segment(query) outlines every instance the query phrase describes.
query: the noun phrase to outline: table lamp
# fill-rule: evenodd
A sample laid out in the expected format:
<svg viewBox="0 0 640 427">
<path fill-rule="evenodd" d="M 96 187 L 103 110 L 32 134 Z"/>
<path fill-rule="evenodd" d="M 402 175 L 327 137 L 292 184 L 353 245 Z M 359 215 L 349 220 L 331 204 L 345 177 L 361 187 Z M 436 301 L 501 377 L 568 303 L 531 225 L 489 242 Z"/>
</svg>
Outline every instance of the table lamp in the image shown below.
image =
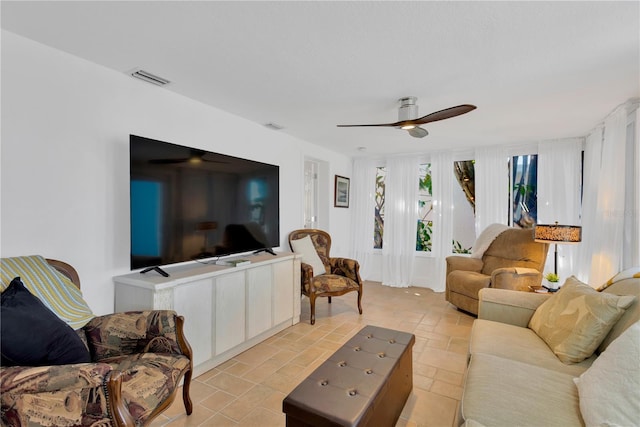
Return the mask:
<svg viewBox="0 0 640 427">
<path fill-rule="evenodd" d="M 557 245 L 558 243 L 565 244 L 577 243 L 581 241 L 581 226 L 569 225 L 559 225 L 556 220 L 555 224 L 536 224 L 534 228 L 534 239 L 536 242 L 549 243 L 555 243 L 554 258 L 554 274 L 557 275 L 557 270 L 558 254 Z"/>
</svg>

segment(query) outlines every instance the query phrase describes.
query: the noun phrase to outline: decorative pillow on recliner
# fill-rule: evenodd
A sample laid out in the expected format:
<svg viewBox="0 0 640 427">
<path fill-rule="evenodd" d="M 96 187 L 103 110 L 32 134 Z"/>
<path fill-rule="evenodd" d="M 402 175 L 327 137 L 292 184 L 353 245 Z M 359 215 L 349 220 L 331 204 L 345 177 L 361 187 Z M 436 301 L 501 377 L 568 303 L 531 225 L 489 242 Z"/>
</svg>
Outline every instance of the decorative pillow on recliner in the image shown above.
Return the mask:
<svg viewBox="0 0 640 427">
<path fill-rule="evenodd" d="M 25 287 L 20 278 L 16 277 L 1 294 L 0 327 L 1 340 L 0 344 L 1 362 L 3 366 L 19 365 L 24 366 L 41 366 L 56 365 L 91 362 L 89 352 L 80 338 L 74 330 L 59 318 Z"/>
<path fill-rule="evenodd" d="M 308 235 L 301 239 L 292 240 L 291 244 L 293 251 L 302 255 L 302 262 L 311 265 L 313 269 L 314 276 L 320 275 L 326 273 L 326 269 L 320 258 L 310 237 Z"/>
<path fill-rule="evenodd" d="M 608 333 L 624 312 L 635 300 L 636 296 L 620 296 L 598 292 L 573 276 L 568 278 L 560 290 L 537 308 L 530 321 L 528 327 L 544 340 L 560 360 L 564 363 L 577 363 L 591 356 Z"/>
<path fill-rule="evenodd" d="M 82 297 L 82 292 L 66 277 L 60 273 L 47 262 L 45 258 L 39 255 L 3 258 L 0 259 L 0 276 L 2 280 L 0 288 L 5 289 L 15 277 L 21 277 L 28 290 L 35 296 L 48 308 L 75 330 L 84 326 L 88 321 L 94 317 L 92 311 Z"/>
</svg>

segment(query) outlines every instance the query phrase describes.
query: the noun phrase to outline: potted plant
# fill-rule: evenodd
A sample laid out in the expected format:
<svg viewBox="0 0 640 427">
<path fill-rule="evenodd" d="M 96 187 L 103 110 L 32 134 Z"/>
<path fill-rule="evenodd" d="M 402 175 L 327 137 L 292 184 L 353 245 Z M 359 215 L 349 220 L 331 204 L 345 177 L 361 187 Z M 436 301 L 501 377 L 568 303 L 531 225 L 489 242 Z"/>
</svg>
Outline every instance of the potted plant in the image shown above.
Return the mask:
<svg viewBox="0 0 640 427">
<path fill-rule="evenodd" d="M 545 286 L 547 289 L 552 290 L 557 290 L 559 286 L 559 277 L 557 274 L 553 273 L 549 273 L 544 276 Z"/>
</svg>

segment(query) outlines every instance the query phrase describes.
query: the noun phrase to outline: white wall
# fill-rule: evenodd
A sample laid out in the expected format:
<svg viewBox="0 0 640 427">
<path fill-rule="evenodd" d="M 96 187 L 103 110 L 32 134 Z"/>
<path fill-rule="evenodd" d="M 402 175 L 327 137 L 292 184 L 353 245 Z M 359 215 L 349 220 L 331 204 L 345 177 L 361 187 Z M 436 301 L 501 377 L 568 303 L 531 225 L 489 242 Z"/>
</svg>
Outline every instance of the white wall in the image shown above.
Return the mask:
<svg viewBox="0 0 640 427">
<path fill-rule="evenodd" d="M 111 277 L 129 272 L 129 177 L 128 138 L 133 134 L 280 165 L 280 224 L 281 250 L 289 250 L 285 240 L 290 231 L 303 226 L 303 158 L 308 156 L 329 161 L 331 174 L 351 176 L 351 159 L 173 93 L 2 30 L 2 90 L 0 255 L 4 257 L 33 254 L 65 260 L 79 271 L 84 297 L 97 315 L 113 312 L 114 289 Z M 329 230 L 334 240 L 335 256 L 348 251 L 349 209 L 330 209 Z"/>
</svg>

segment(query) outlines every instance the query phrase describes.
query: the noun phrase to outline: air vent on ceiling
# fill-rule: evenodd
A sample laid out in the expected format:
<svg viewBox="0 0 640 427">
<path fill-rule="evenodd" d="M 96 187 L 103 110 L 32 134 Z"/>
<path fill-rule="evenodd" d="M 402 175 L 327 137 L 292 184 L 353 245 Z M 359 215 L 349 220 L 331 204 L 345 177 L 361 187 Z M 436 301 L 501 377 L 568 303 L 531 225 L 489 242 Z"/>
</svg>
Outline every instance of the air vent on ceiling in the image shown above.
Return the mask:
<svg viewBox="0 0 640 427">
<path fill-rule="evenodd" d="M 264 126 L 270 129 L 275 130 L 279 130 L 283 129 L 283 126 L 273 122 L 268 122 L 270 123 L 265 123 Z"/>
<path fill-rule="evenodd" d="M 170 83 L 170 81 L 161 77 L 155 75 L 146 71 L 139 69 L 134 70 L 129 73 L 132 77 L 160 86 L 164 86 Z"/>
</svg>

